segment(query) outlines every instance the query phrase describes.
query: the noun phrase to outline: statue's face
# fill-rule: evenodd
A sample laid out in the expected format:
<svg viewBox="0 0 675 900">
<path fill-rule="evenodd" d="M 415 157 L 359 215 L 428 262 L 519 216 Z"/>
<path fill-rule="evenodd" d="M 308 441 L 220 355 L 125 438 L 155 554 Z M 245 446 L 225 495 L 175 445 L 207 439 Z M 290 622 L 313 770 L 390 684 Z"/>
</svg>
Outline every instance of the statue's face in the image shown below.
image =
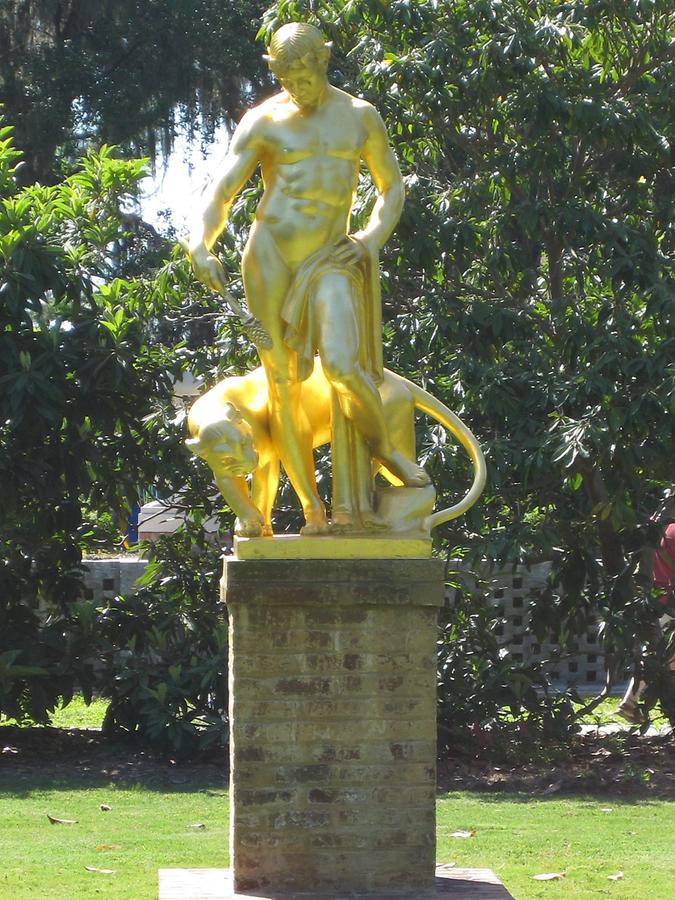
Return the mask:
<svg viewBox="0 0 675 900">
<path fill-rule="evenodd" d="M 302 109 L 311 109 L 317 105 L 324 93 L 327 82 L 325 68 L 318 63 L 310 63 L 306 61 L 298 61 L 290 65 L 278 79 L 282 87 L 286 91 L 297 106 Z"/>
</svg>

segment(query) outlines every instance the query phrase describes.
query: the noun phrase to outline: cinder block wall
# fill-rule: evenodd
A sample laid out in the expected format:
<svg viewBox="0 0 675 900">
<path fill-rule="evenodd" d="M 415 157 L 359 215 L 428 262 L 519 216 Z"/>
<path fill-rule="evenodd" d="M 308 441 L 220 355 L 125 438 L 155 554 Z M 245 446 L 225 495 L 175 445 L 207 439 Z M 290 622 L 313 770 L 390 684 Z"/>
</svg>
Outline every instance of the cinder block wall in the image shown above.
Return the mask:
<svg viewBox="0 0 675 900">
<path fill-rule="evenodd" d="M 497 573 L 487 578 L 498 621 L 496 630 L 500 643 L 509 653 L 515 662 L 527 662 L 545 659 L 552 661 L 547 665 L 547 671 L 552 682 L 556 685 L 576 684 L 592 688 L 601 685 L 604 679 L 604 656 L 600 647 L 597 624 L 593 624 L 571 649 L 563 652 L 556 644 L 539 642 L 531 631 L 529 607 L 543 592 L 550 569 L 550 564 L 544 563 L 526 569 Z"/>
<path fill-rule="evenodd" d="M 135 583 L 145 570 L 148 561 L 134 557 L 118 557 L 114 558 L 102 558 L 86 559 L 82 562 L 87 571 L 84 580 L 87 597 L 97 602 L 107 599 L 111 599 L 118 594 L 126 595 L 133 593 L 137 590 Z"/>
</svg>

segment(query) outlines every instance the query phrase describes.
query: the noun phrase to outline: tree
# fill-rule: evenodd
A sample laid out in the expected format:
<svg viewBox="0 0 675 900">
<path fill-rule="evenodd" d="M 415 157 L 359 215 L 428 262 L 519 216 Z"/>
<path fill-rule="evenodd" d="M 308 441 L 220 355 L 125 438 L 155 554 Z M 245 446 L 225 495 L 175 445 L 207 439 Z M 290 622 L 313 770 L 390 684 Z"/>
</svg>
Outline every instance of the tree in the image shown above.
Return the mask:
<svg viewBox="0 0 675 900">
<path fill-rule="evenodd" d="M 148 0 L 141 4 L 129 0 L 9 0 L 0 7 L 0 100 L 10 121 L 17 125 L 17 142 L 24 151 L 26 164 L 20 181 L 50 183 L 58 179 L 58 160 L 72 163 L 79 153 L 105 142 L 123 145 L 135 154 L 156 156 L 157 145 L 170 148 L 176 127 L 183 124 L 208 136 L 219 122 L 237 120 L 245 106 L 245 94 L 264 77 L 262 62 L 252 43 L 255 23 L 264 5 L 257 0 Z"/>
<path fill-rule="evenodd" d="M 255 2 L 147 3 L 83 3 L 78 0 L 28 0 L 4 5 L 0 13 L 0 98 L 17 122 L 23 161 L 5 127 L 0 139 L 0 469 L 6 485 L 0 528 L 3 563 L 0 567 L 0 712 L 22 719 L 47 721 L 53 708 L 81 689 L 88 698 L 94 686 L 112 698 L 106 726 L 145 733 L 156 745 L 182 752 L 219 738 L 227 696 L 222 676 L 225 647 L 217 604 L 218 549 L 205 544 L 201 521 L 220 512 L 207 472 L 184 448 L 184 412 L 173 404 L 173 380 L 187 368 L 209 381 L 244 365 L 251 353 L 237 325 L 229 328 L 218 300 L 197 287 L 180 252 L 129 211 L 146 168 L 143 161 L 122 161 L 110 147 L 78 155 L 108 139 L 123 142 L 127 153 L 169 144 L 178 122 L 207 134 L 218 122 L 236 119 L 263 70 L 259 53 L 252 53 L 250 19 L 260 7 Z M 97 547 L 100 514 L 122 515 L 141 490 L 151 484 L 164 496 L 180 496 L 190 517 L 185 532 L 157 548 L 144 592 L 136 599 L 118 598 L 100 610 L 84 598 L 82 552 Z M 51 187 L 19 187 L 37 179 Z M 234 265 L 234 240 L 224 252 Z"/>
<path fill-rule="evenodd" d="M 554 563 L 549 592 L 532 609 L 537 630 L 568 643 L 599 613 L 611 669 L 617 671 L 653 627 L 648 557 L 663 518 L 672 514 L 673 294 L 667 259 L 672 249 L 672 178 L 666 134 L 672 117 L 673 65 L 668 49 L 674 14 L 662 0 L 584 2 L 471 0 L 456 2 L 283 0 L 266 17 L 268 30 L 288 19 L 314 19 L 334 42 L 334 77 L 375 103 L 385 117 L 406 177 L 409 198 L 401 225 L 383 257 L 387 363 L 423 384 L 465 419 L 486 446 L 491 484 L 481 504 L 442 533 L 438 549 L 469 564 L 485 559 L 499 566 L 548 558 Z M 0 638 L 0 707 L 43 717 L 85 668 L 78 653 L 92 633 L 91 610 L 79 604 L 78 557 L 85 542 L 80 505 L 110 506 L 141 482 L 183 487 L 196 519 L 212 511 L 206 473 L 183 451 L 181 421 L 170 404 L 170 375 L 189 365 L 212 378 L 250 362 L 250 349 L 235 328 L 228 328 L 216 303 L 192 284 L 184 262 L 133 234 L 119 206 L 141 171 L 105 152 L 88 156 L 77 173 L 51 188 L 18 189 L 11 171 L 16 159 L 5 132 L 2 145 L 0 228 L 1 386 L 0 470 L 8 487 L 0 518 L 3 612 L 13 624 Z M 447 630 L 442 672 L 474 684 L 462 694 L 462 722 L 493 715 L 498 705 L 534 709 L 533 672 L 500 665 L 496 699 L 487 698 L 486 666 L 465 667 L 462 652 L 497 660 L 493 616 L 473 610 L 465 593 Z M 469 476 L 461 456 L 434 430 L 421 432 L 423 456 L 444 496 L 461 491 Z M 196 622 L 180 605 L 181 581 L 173 560 L 169 605 L 155 584 L 152 615 L 160 633 L 173 627 L 165 612 Z M 115 647 L 115 621 L 134 639 L 134 603 L 112 610 L 102 633 Z M 51 632 L 42 628 L 34 610 L 43 597 L 60 613 Z M 223 248 L 229 267 L 236 268 L 237 239 L 225 233 Z M 168 677 L 165 656 L 158 679 L 140 685 L 159 692 Z M 454 692 L 442 691 L 446 721 L 452 721 Z M 119 720 L 135 728 L 131 706 L 120 705 Z M 366 187 L 360 194 L 357 221 L 372 200 Z M 665 702 L 673 680 L 662 679 L 655 687 Z M 156 279 L 143 276 L 146 260 L 160 268 Z M 154 730 L 162 717 L 155 708 L 146 723 Z M 234 213 L 247 222 L 246 196 Z"/>
<path fill-rule="evenodd" d="M 14 176 L 20 154 L 13 147 L 9 126 L 0 129 L 0 476 L 4 486 L 0 518 L 0 606 L 3 624 L 0 640 L 0 709 L 20 718 L 27 713 L 40 722 L 60 697 L 68 698 L 78 677 L 87 691 L 91 689 L 91 611 L 82 606 L 81 553 L 96 538 L 82 508 L 121 511 L 137 494 L 139 487 L 154 483 L 165 489 L 177 476 L 189 480 L 191 467 L 172 399 L 172 376 L 180 372 L 189 356 L 188 342 L 168 345 L 151 339 L 158 320 L 183 303 L 183 288 L 171 291 L 171 282 L 187 280 L 185 264 L 170 264 L 159 280 L 122 278 L 127 256 L 156 258 L 156 250 L 143 245 L 125 228 L 121 205 L 136 191 L 145 163 L 116 159 L 109 147 L 85 157 L 77 172 L 57 186 L 18 189 Z"/>
<path fill-rule="evenodd" d="M 584 0 L 413 2 L 280 0 L 266 15 L 267 32 L 289 19 L 311 19 L 334 41 L 336 76 L 379 108 L 385 119 L 407 178 L 408 198 L 402 224 L 383 257 L 388 362 L 422 382 L 468 421 L 487 451 L 490 486 L 481 504 L 442 535 L 449 554 L 503 565 L 549 558 L 555 563 L 549 591 L 534 608 L 536 627 L 566 643 L 582 632 L 599 607 L 610 666 L 618 671 L 654 621 L 647 559 L 666 517 L 672 515 L 674 374 L 673 289 L 667 255 L 672 252 L 673 182 L 668 132 L 673 110 L 672 7 L 661 0 Z M 432 431 L 423 452 L 443 492 L 453 489 L 454 452 Z"/>
</svg>

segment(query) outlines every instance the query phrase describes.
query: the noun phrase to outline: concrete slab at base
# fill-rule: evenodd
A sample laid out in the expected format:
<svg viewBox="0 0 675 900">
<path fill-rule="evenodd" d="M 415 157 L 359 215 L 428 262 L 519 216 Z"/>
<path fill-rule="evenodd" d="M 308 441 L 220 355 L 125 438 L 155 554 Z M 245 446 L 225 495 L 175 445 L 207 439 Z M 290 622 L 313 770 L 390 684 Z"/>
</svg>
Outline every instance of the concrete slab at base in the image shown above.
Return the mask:
<svg viewBox="0 0 675 900">
<path fill-rule="evenodd" d="M 491 870 L 480 868 L 458 868 L 448 865 L 441 865 L 436 868 L 436 885 L 429 890 L 362 894 L 354 891 L 325 893 L 299 892 L 285 893 L 233 892 L 231 869 L 159 869 L 159 900 L 446 900 L 514 900 Z"/>
</svg>

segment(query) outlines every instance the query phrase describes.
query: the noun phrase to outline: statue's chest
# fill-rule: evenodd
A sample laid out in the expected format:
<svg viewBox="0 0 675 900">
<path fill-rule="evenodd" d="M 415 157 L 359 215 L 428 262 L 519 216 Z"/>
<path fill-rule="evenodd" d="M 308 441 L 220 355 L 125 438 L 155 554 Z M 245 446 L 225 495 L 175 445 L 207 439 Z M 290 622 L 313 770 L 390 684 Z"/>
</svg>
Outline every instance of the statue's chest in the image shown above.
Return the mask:
<svg viewBox="0 0 675 900">
<path fill-rule="evenodd" d="M 363 138 L 358 128 L 352 122 L 343 122 L 341 127 L 339 122 L 324 119 L 316 122 L 302 122 L 286 123 L 275 136 L 273 144 L 273 154 L 281 164 L 288 164 L 316 157 L 334 157 L 340 159 L 357 160 L 361 153 Z"/>
</svg>

